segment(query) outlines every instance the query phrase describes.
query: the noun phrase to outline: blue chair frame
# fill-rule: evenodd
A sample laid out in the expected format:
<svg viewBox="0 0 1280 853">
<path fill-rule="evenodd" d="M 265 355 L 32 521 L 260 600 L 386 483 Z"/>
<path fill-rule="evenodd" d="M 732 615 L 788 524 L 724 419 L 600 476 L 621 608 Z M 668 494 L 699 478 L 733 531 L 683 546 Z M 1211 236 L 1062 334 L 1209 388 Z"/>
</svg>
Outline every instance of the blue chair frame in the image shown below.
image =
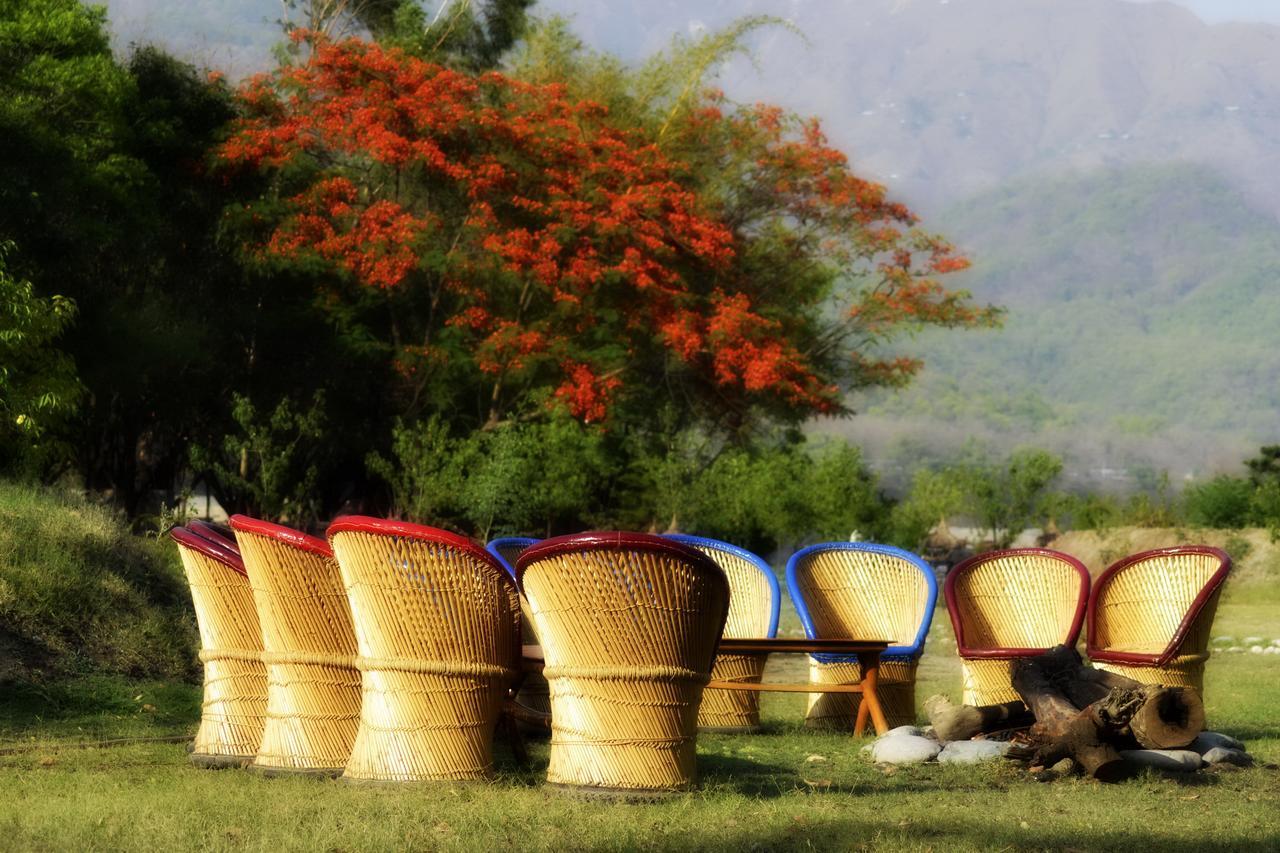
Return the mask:
<svg viewBox="0 0 1280 853">
<path fill-rule="evenodd" d="M 760 570 L 767 580 L 771 589 L 772 603 L 768 632 L 766 636 L 771 638 L 776 636 L 780 616 L 781 600 L 781 591 L 777 577 L 771 566 L 762 558 L 753 552 L 727 542 L 711 538 L 685 534 L 669 533 L 663 537 L 694 547 L 701 546 L 726 551 L 750 563 Z"/>
<path fill-rule="evenodd" d="M 499 549 L 505 546 L 526 548 L 541 541 L 540 539 L 531 537 L 500 537 L 492 540 L 485 545 L 485 550 L 495 557 L 508 572 L 514 581 L 516 574 L 515 567 L 507 561 Z"/>
<path fill-rule="evenodd" d="M 919 555 L 893 546 L 864 542 L 828 542 L 808 546 L 794 553 L 788 560 L 786 567 L 786 576 L 788 591 L 795 606 L 807 636 L 811 639 L 818 638 L 808 607 L 800 590 L 797 575 L 797 568 L 800 562 L 810 554 L 833 551 L 850 551 L 881 554 L 903 559 L 914 565 L 924 576 L 927 588 L 925 614 L 912 643 L 904 645 L 890 645 L 882 655 L 881 660 L 908 661 L 919 658 L 923 654 L 925 642 L 935 610 L 938 593 L 938 585 L 934 570 Z M 856 656 L 825 654 L 817 654 L 812 657 L 822 663 L 857 663 Z"/>
</svg>

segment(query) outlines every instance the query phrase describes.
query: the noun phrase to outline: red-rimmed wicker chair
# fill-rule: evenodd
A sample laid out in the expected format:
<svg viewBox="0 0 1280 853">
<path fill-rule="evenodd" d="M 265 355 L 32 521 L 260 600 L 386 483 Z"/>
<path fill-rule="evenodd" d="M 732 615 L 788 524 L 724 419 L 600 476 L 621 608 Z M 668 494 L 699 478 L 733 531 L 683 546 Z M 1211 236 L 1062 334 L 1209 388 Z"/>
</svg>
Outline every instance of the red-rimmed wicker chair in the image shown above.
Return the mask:
<svg viewBox="0 0 1280 853">
<path fill-rule="evenodd" d="M 1212 547 L 1191 545 L 1152 550 L 1127 557 L 1110 566 L 1095 582 L 1089 604 L 1087 655 L 1095 666 L 1141 682 L 1190 687 L 1203 694 L 1203 675 L 1211 629 L 1222 585 L 1231 569 L 1231 559 L 1225 552 Z"/>
<path fill-rule="evenodd" d="M 186 522 L 185 527 L 200 536 L 226 546 L 239 554 L 239 548 L 232 528 L 218 523 L 196 519 L 192 519 Z"/>
<path fill-rule="evenodd" d="M 520 665 L 519 605 L 513 579 L 482 546 L 458 535 L 421 525 L 355 516 L 335 520 L 327 532 L 340 566 L 352 612 L 363 682 L 363 700 L 357 738 L 343 778 L 351 780 L 404 781 L 485 779 L 493 775 L 493 735 L 503 701 Z"/>
<path fill-rule="evenodd" d="M 732 544 L 709 538 L 680 534 L 665 534 L 668 538 L 694 548 L 711 557 L 724 572 L 730 587 L 730 606 L 723 637 L 763 638 L 776 636 L 780 610 L 780 591 L 776 575 L 766 562 L 756 554 Z M 698 715 L 699 731 L 729 733 L 752 733 L 760 731 L 760 692 L 709 688 L 704 691 Z M 768 656 L 752 654 L 717 654 L 711 676 L 713 680 L 759 683 L 762 679 Z"/>
<path fill-rule="evenodd" d="M 204 692 L 201 719 L 190 760 L 201 767 L 238 767 L 251 763 L 258 749 L 264 729 L 267 701 L 267 681 L 260 629 L 249 580 L 239 555 L 225 545 L 197 534 L 182 526 L 169 531 L 177 544 L 191 591 L 201 640 L 200 658 L 204 665 Z"/>
<path fill-rule="evenodd" d="M 989 552 L 969 558 L 952 568 L 944 583 L 946 601 L 962 663 L 964 705 L 987 705 L 1020 700 L 1011 683 L 1013 661 L 1019 658 L 1033 656 L 1059 644 L 1073 646 L 1077 642 L 1088 600 L 1090 578 L 1084 566 L 1072 556 L 1046 549 L 1028 548 Z"/>
<path fill-rule="evenodd" d="M 236 514 L 231 518 L 252 588 L 263 639 L 268 679 L 267 723 L 252 767 L 268 773 L 308 773 L 337 776 L 345 769 L 354 742 L 361 709 L 361 678 L 355 663 L 357 649 L 349 606 L 339 567 L 327 542 L 290 528 Z"/>
<path fill-rule="evenodd" d="M 891 546 L 859 542 L 835 542 L 811 545 L 795 553 L 787 562 L 787 581 L 793 602 L 809 638 L 844 638 L 887 639 L 893 642 L 881 658 L 877 693 L 890 727 L 916 723 L 915 683 L 917 669 L 933 617 L 937 596 L 937 582 L 932 568 L 918 555 Z M 852 730 L 861 699 L 858 694 L 809 693 L 806 726 Z M 856 684 L 862 679 L 858 659 L 834 655 L 815 655 L 810 658 L 810 681 L 831 684 Z"/>
<path fill-rule="evenodd" d="M 635 533 L 608 532 L 555 537 L 528 548 L 517 561 L 517 577 L 530 606 L 545 658 L 544 674 L 550 686 L 553 725 L 547 782 L 579 793 L 632 798 L 657 796 L 691 787 L 695 781 L 698 708 L 728 611 L 729 587 L 722 569 L 700 551 L 662 537 Z"/>
</svg>

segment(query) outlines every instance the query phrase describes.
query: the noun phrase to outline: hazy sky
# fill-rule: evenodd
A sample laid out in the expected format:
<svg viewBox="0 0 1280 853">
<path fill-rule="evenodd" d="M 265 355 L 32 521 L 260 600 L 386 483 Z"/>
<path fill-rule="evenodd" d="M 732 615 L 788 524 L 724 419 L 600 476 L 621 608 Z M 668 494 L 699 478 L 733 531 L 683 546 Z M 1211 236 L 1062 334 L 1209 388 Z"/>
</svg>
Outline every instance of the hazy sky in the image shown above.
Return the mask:
<svg viewBox="0 0 1280 853">
<path fill-rule="evenodd" d="M 1280 23 L 1280 0 L 1172 0 L 1178 4 L 1190 8 L 1203 19 L 1211 23 L 1229 21 L 1261 21 Z M 1157 0 L 1130 0 L 1130 2 L 1157 2 Z"/>
</svg>

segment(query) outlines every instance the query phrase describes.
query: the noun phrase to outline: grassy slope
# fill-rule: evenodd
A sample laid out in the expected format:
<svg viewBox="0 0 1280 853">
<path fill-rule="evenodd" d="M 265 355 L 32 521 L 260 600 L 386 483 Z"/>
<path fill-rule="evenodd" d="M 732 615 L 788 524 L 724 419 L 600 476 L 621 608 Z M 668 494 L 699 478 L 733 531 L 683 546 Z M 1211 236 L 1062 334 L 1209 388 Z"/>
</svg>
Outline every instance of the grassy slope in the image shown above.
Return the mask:
<svg viewBox="0 0 1280 853">
<path fill-rule="evenodd" d="M 502 754 L 495 785 L 366 787 L 300 780 L 264 780 L 242 772 L 207 772 L 190 768 L 181 745 L 141 745 L 110 749 L 61 749 L 48 739 L 78 739 L 77 727 L 96 733 L 190 731 L 195 717 L 194 690 L 150 685 L 144 691 L 157 710 L 148 714 L 132 707 L 133 697 L 98 683 L 112 712 L 103 713 L 93 704 L 60 720 L 0 719 L 0 739 L 34 739 L 35 750 L 0 759 L 0 847 L 150 849 L 155 847 L 258 850 L 439 848 L 620 849 L 945 849 L 1273 849 L 1280 836 L 1280 773 L 1263 769 L 1171 779 L 1152 775 L 1109 788 L 1080 780 L 1035 784 L 1010 765 L 965 769 L 929 765 L 882 773 L 856 754 L 861 741 L 800 729 L 804 697 L 781 694 L 765 696 L 766 735 L 700 737 L 701 791 L 660 805 L 624 806 L 576 802 L 548 793 L 539 785 L 546 766 L 546 745 L 533 744 L 533 768 L 522 773 Z M 1215 727 L 1243 736 L 1257 757 L 1280 762 L 1280 657 L 1217 654 L 1208 668 L 1208 712 Z M 1215 632 L 1280 637 L 1280 593 L 1260 586 L 1235 589 L 1220 610 Z M 936 691 L 959 695 L 959 676 L 945 612 L 939 612 L 921 671 L 918 699 Z M 771 678 L 798 674 L 800 659 L 784 658 Z"/>
</svg>

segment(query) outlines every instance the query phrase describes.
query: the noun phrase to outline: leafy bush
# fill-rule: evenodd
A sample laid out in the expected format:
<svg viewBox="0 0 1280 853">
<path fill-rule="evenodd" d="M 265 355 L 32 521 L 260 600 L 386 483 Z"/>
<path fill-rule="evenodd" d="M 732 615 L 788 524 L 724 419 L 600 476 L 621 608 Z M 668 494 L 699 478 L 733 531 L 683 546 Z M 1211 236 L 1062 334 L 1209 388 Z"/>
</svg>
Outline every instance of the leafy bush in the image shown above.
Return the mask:
<svg viewBox="0 0 1280 853">
<path fill-rule="evenodd" d="M 1189 486 L 1184 492 L 1184 504 L 1187 520 L 1191 525 L 1214 528 L 1240 528 L 1250 524 L 1252 499 L 1255 490 L 1248 480 L 1224 475 L 1220 475 L 1206 482 Z"/>
<path fill-rule="evenodd" d="M 112 673 L 141 678 L 189 678 L 195 674 L 197 637 L 189 596 L 172 544 L 131 536 L 121 515 L 86 500 L 50 490 L 0 481 L 0 681 L 33 680 L 91 673 Z"/>
</svg>

